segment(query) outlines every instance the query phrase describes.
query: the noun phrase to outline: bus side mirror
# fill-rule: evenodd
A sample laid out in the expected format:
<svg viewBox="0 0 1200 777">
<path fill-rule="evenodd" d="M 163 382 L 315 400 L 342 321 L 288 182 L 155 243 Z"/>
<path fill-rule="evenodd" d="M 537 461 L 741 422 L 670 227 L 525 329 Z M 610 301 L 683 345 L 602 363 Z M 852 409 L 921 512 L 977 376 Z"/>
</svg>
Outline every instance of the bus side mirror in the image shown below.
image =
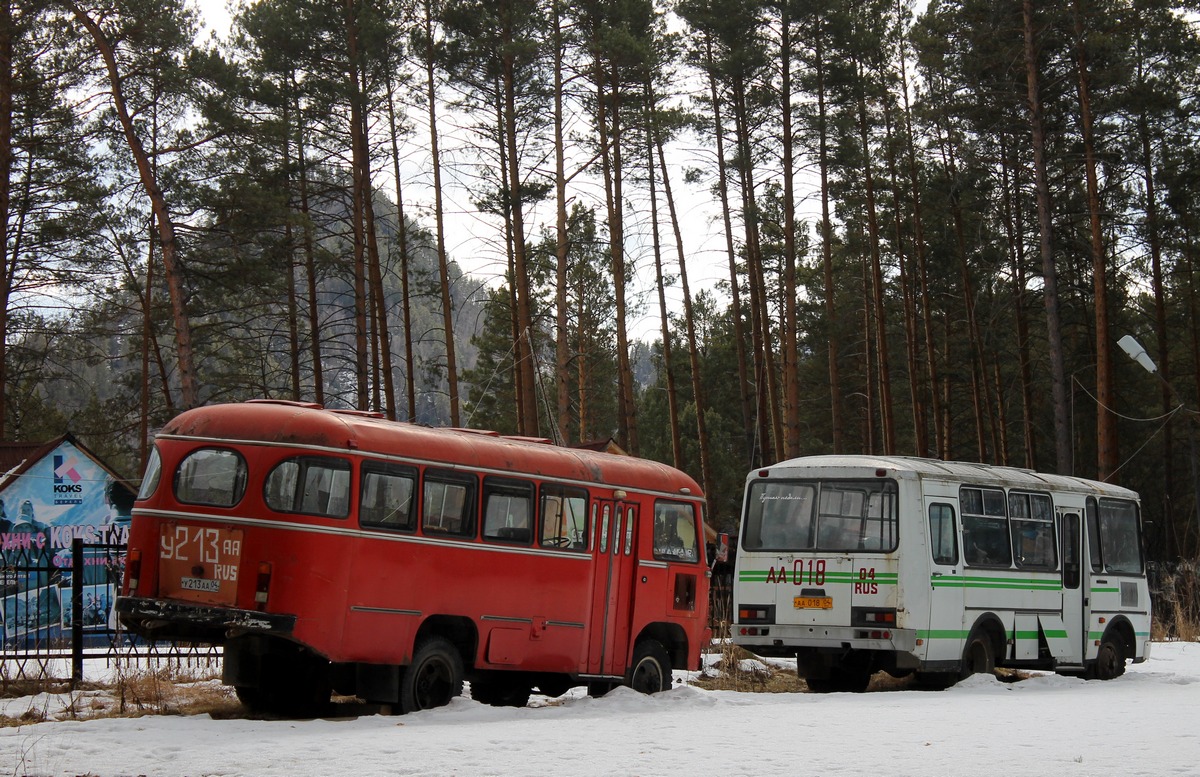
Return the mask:
<svg viewBox="0 0 1200 777">
<path fill-rule="evenodd" d="M 716 547 L 715 558 L 716 562 L 724 563 L 728 561 L 729 553 L 729 534 L 723 532 L 718 534 Z"/>
</svg>

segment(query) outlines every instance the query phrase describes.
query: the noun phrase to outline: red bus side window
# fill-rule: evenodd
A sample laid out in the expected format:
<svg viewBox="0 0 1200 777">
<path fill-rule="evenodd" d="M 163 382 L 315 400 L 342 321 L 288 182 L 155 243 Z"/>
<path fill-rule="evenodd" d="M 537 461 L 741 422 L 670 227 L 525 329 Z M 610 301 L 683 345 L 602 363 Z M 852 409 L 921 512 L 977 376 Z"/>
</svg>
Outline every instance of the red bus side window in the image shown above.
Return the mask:
<svg viewBox="0 0 1200 777">
<path fill-rule="evenodd" d="M 349 515 L 350 493 L 350 462 L 340 458 L 320 456 L 301 456 L 285 460 L 276 465 L 268 475 L 264 487 L 264 498 L 268 507 L 279 512 L 289 512 L 345 519 Z"/>
<path fill-rule="evenodd" d="M 574 550 L 587 550 L 589 529 L 587 513 L 587 492 L 583 489 L 547 484 L 541 488 L 541 525 L 540 544 L 544 547 L 564 548 Z"/>
<path fill-rule="evenodd" d="M 488 539 L 509 541 L 528 545 L 532 539 L 532 529 L 533 485 L 527 482 L 494 478 L 485 478 L 483 485 L 483 538 Z"/>
<path fill-rule="evenodd" d="M 411 530 L 415 528 L 414 496 L 416 491 L 417 473 L 414 468 L 379 462 L 363 462 L 361 473 L 359 520 L 361 525 L 381 528 Z"/>
<path fill-rule="evenodd" d="M 422 506 L 422 528 L 426 533 L 461 535 L 472 535 L 476 532 L 473 518 L 475 489 L 475 479 L 452 473 L 427 471 L 425 475 Z"/>
<path fill-rule="evenodd" d="M 659 500 L 655 502 L 654 523 L 654 554 L 657 559 L 694 562 L 699 558 L 697 544 L 697 533 L 695 512 L 691 504 Z"/>
<path fill-rule="evenodd" d="M 180 502 L 184 503 L 225 507 L 231 507 L 240 502 L 245 492 L 247 477 L 247 466 L 242 456 L 233 450 L 212 448 L 201 448 L 188 454 L 178 467 L 174 481 L 175 498 Z"/>
</svg>

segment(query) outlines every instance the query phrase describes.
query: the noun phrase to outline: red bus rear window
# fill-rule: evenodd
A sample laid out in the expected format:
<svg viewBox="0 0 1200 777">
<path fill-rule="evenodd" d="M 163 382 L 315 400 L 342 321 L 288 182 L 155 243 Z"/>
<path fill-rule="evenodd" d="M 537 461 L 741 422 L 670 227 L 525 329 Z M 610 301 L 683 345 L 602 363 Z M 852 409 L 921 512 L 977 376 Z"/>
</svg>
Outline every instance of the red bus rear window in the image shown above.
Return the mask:
<svg viewBox="0 0 1200 777">
<path fill-rule="evenodd" d="M 182 503 L 227 507 L 231 507 L 239 503 L 245 492 L 247 476 L 247 466 L 242 456 L 233 450 L 214 448 L 201 448 L 190 453 L 181 462 L 176 472 L 174 486 L 176 499 Z"/>
</svg>

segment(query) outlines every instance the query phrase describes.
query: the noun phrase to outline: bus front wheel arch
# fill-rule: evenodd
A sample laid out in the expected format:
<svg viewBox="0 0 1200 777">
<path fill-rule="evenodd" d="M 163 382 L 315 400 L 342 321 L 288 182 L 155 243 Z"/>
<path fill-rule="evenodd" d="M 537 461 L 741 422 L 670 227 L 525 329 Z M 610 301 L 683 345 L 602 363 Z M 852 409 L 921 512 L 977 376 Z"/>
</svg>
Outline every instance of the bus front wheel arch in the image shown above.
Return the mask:
<svg viewBox="0 0 1200 777">
<path fill-rule="evenodd" d="M 424 640 L 414 652 L 413 659 L 404 672 L 400 690 L 400 702 L 402 711 L 406 713 L 448 705 L 451 700 L 461 695 L 464 681 L 464 667 L 462 657 L 452 642 L 442 637 L 436 636 Z"/>
<path fill-rule="evenodd" d="M 649 694 L 670 690 L 672 683 L 672 667 L 670 657 L 665 647 L 656 639 L 643 639 L 637 643 L 624 683 L 634 690 Z"/>
</svg>

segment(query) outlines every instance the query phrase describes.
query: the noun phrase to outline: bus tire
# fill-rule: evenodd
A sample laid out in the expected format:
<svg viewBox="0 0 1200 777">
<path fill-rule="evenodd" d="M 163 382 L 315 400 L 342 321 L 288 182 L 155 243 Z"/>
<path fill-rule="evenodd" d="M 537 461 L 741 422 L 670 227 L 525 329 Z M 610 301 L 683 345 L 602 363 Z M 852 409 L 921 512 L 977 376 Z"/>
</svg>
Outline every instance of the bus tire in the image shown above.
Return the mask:
<svg viewBox="0 0 1200 777">
<path fill-rule="evenodd" d="M 235 692 L 239 701 L 253 713 L 275 715 L 283 717 L 315 717 L 325 713 L 330 702 L 331 686 L 331 670 L 328 662 L 309 653 L 288 646 L 269 652 L 263 659 L 263 666 L 255 684 L 234 684 Z"/>
<path fill-rule="evenodd" d="M 616 687 L 617 683 L 610 681 L 596 680 L 598 681 L 588 681 L 586 685 L 588 697 L 596 698 L 600 698 L 604 696 Z"/>
<path fill-rule="evenodd" d="M 1098 649 L 1097 657 L 1094 662 L 1088 675 L 1089 679 L 1109 680 L 1117 678 L 1124 674 L 1126 665 L 1125 646 L 1120 636 L 1110 631 L 1105 634 Z"/>
<path fill-rule="evenodd" d="M 462 658 L 452 643 L 441 637 L 432 637 L 422 642 L 415 652 L 411 663 L 405 671 L 401 682 L 400 697 L 401 709 L 406 713 L 444 706 L 463 692 L 464 670 Z"/>
<path fill-rule="evenodd" d="M 857 668 L 833 667 L 827 678 L 806 678 L 805 681 L 809 688 L 810 692 L 823 694 L 836 692 L 845 693 L 862 693 L 866 691 L 871 679 L 872 673 L 868 670 Z"/>
<path fill-rule="evenodd" d="M 971 633 L 966 642 L 963 653 L 961 675 L 963 679 L 975 674 L 994 674 L 996 661 L 995 646 L 989 634 L 984 629 L 976 628 Z"/>
<path fill-rule="evenodd" d="M 626 686 L 642 693 L 651 694 L 671 689 L 672 678 L 670 657 L 661 643 L 653 639 L 646 639 L 637 643 L 625 681 Z"/>
<path fill-rule="evenodd" d="M 477 679 L 471 681 L 471 698 L 483 704 L 499 707 L 526 707 L 531 694 L 531 689 L 528 683 L 523 683 L 518 680 L 501 678 L 497 679 Z"/>
<path fill-rule="evenodd" d="M 955 685 L 960 678 L 952 672 L 915 672 L 912 683 L 915 688 L 922 690 L 935 691 L 945 690 Z"/>
<path fill-rule="evenodd" d="M 554 698 L 561 696 L 580 683 L 573 680 L 567 675 L 562 675 L 553 677 L 544 677 L 539 680 L 536 685 L 539 692 L 543 695 Z"/>
</svg>

